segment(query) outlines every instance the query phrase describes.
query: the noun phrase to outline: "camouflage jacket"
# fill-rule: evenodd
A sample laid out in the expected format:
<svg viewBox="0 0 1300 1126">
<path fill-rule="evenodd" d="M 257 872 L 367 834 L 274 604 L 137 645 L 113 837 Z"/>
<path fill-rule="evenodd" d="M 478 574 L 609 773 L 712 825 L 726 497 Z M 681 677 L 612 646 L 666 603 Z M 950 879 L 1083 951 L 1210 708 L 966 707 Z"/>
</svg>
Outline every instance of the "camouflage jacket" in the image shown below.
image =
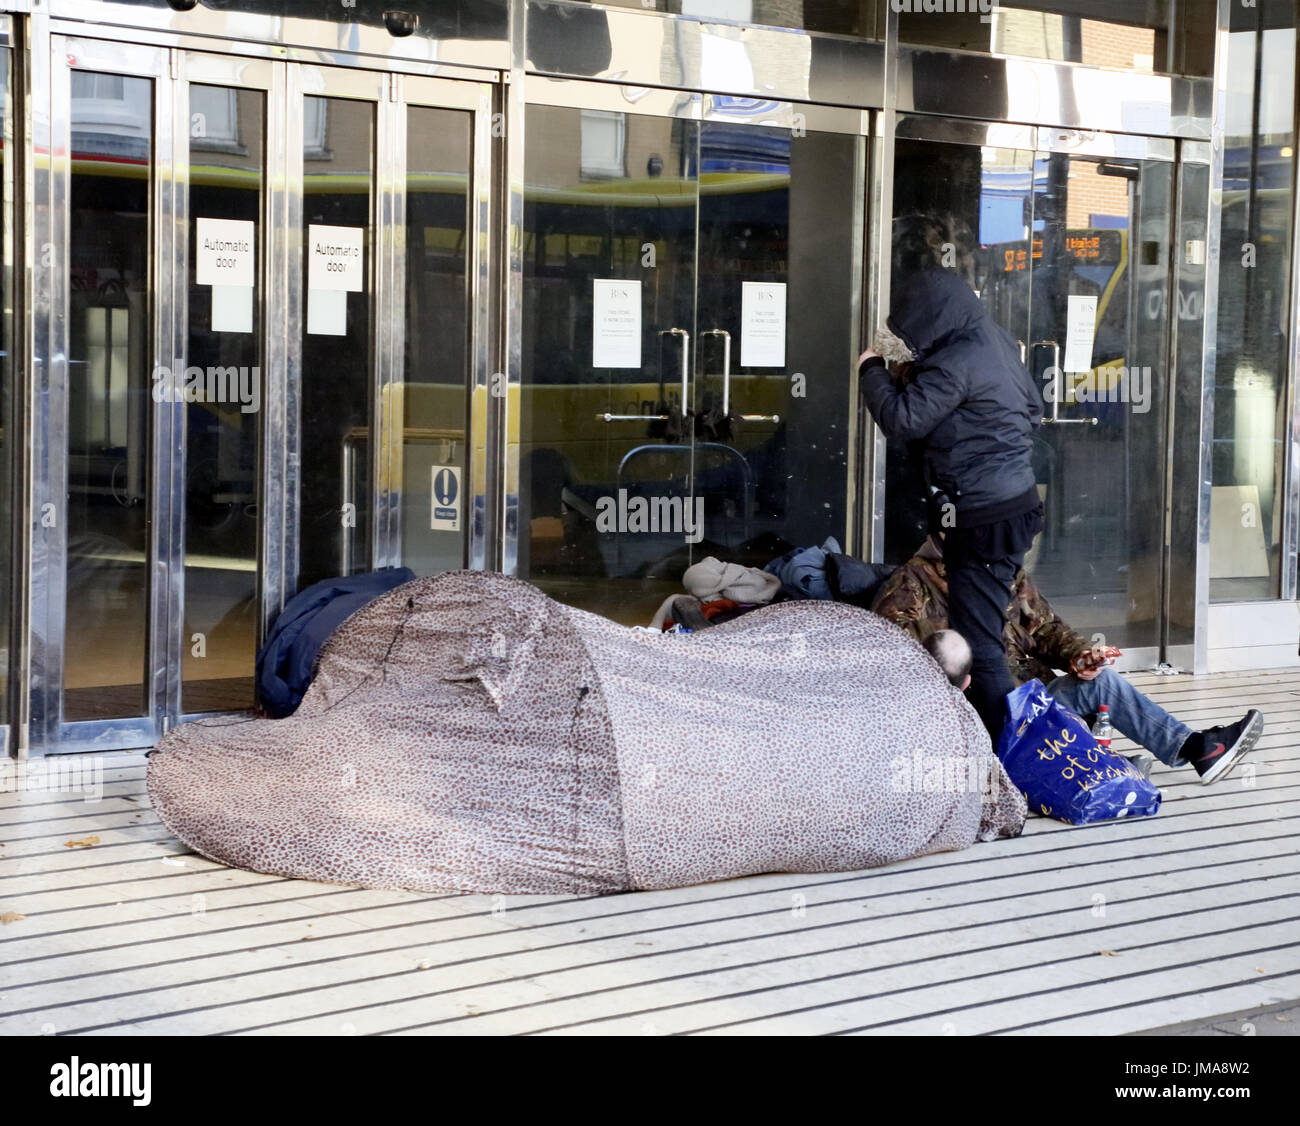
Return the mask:
<svg viewBox="0 0 1300 1126">
<path fill-rule="evenodd" d="M 1047 685 L 1057 674 L 1054 670 L 1066 671 L 1071 660 L 1089 647 L 1087 641 L 1072 630 L 1058 617 L 1023 569 L 1017 574 L 1003 638 L 1011 674 L 1017 685 L 1038 677 Z M 873 611 L 900 626 L 922 642 L 932 632 L 947 628 L 947 584 L 940 546 L 931 537 L 914 556 L 891 575 L 875 598 Z"/>
</svg>

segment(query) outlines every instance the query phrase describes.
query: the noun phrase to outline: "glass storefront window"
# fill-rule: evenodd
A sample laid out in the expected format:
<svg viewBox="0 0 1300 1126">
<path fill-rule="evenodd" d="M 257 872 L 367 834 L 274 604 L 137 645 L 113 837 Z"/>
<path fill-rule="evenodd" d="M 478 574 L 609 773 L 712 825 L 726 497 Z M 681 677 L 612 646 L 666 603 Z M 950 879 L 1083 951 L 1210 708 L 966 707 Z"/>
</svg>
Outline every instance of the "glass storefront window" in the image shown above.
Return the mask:
<svg viewBox="0 0 1300 1126">
<path fill-rule="evenodd" d="M 1289 340 L 1291 225 L 1294 203 L 1295 140 L 1296 3 L 1292 2 L 1234 10 L 1228 46 L 1224 174 L 1218 300 L 1211 513 L 1210 596 L 1215 601 L 1268 599 L 1280 596 L 1284 446 Z"/>
<path fill-rule="evenodd" d="M 959 7 L 927 0 L 889 0 L 898 13 L 900 43 L 931 46 L 1119 68 L 1139 72 L 1207 76 L 1213 73 L 1216 0 L 1183 0 L 1176 4 L 1134 4 L 1127 0 L 1049 0 L 1045 3 L 967 0 L 964 11 L 932 11 L 927 9 Z"/>
<path fill-rule="evenodd" d="M 403 381 L 387 393 L 399 396 L 403 433 L 395 470 L 402 498 L 401 562 L 422 576 L 465 566 L 469 520 L 462 518 L 456 528 L 432 516 L 438 503 L 455 503 L 464 514 L 471 468 L 466 429 L 469 304 L 466 273 L 469 260 L 469 195 L 472 156 L 471 115 L 462 111 L 414 105 L 408 110 L 405 237 L 406 257 Z"/>
<path fill-rule="evenodd" d="M 871 38 L 884 38 L 884 0 L 599 0 L 600 6 L 628 8 L 689 16 L 713 22 L 771 26 Z"/>
<path fill-rule="evenodd" d="M 517 573 L 553 597 L 631 625 L 648 623 L 668 597 L 681 593 L 684 570 L 707 557 L 758 568 L 792 548 L 844 537 L 849 524 L 849 419 L 858 249 L 852 238 L 861 186 L 864 140 L 855 133 L 784 130 L 741 120 L 692 121 L 646 113 L 623 113 L 625 175 L 592 182 L 584 169 L 586 109 L 529 104 L 527 112 L 523 332 L 519 423 L 520 507 Z"/>
<path fill-rule="evenodd" d="M 328 577 L 368 571 L 371 560 L 371 449 L 373 345 L 372 282 L 365 291 L 312 290 L 308 255 L 314 227 L 360 230 L 362 242 L 362 278 L 371 278 L 375 113 L 374 103 L 342 97 L 304 97 L 303 266 L 307 289 L 303 321 L 301 415 L 302 439 L 299 590 Z"/>
<path fill-rule="evenodd" d="M 69 722 L 146 715 L 146 670 L 150 592 L 152 366 L 148 343 L 152 312 L 151 224 L 154 166 L 153 83 L 149 78 L 75 70 L 70 74 L 72 154 L 68 209 L 68 249 L 70 272 L 67 437 L 67 579 L 63 715 Z"/>
<path fill-rule="evenodd" d="M 258 628 L 258 466 L 262 385 L 261 308 L 257 287 L 234 293 L 201 283 L 198 266 L 201 242 L 231 232 L 232 220 L 252 234 L 253 255 L 261 255 L 265 135 L 265 96 L 260 90 L 198 84 L 190 87 L 191 118 L 196 124 L 190 142 L 190 202 L 192 217 L 188 287 L 188 364 L 236 382 L 209 402 L 206 389 L 186 405 L 185 584 L 183 670 L 183 708 L 190 714 L 251 707 L 254 699 L 253 677 Z M 231 390 L 244 397 L 232 404 Z"/>
<path fill-rule="evenodd" d="M 0 116 L 4 142 L 0 149 L 0 190 L 3 196 L 3 206 L 0 210 L 0 294 L 5 298 L 0 307 L 0 655 L 0 723 L 8 723 L 10 608 L 13 575 L 11 554 L 13 523 L 14 459 L 15 448 L 22 450 L 22 441 L 16 443 L 13 417 L 12 316 L 13 239 L 12 234 L 13 166 L 7 155 L 12 151 L 13 126 L 9 106 L 10 54 L 0 50 Z"/>
<path fill-rule="evenodd" d="M 977 292 L 993 320 L 1017 341 L 1051 422 L 1033 434 L 1034 475 L 1047 512 L 1044 528 L 1025 565 L 1066 622 L 1086 637 L 1098 632 L 1125 649 L 1155 648 L 1161 640 L 1160 578 L 1166 427 L 1168 301 L 1174 166 L 1169 160 L 1106 157 L 901 138 L 896 142 L 892 280 L 895 287 L 919 269 L 955 269 Z M 915 552 L 929 534 L 921 460 L 906 443 L 887 444 L 886 562 L 901 562 Z M 1091 341 L 1075 351 L 1067 343 L 1081 316 L 1091 318 Z"/>
</svg>

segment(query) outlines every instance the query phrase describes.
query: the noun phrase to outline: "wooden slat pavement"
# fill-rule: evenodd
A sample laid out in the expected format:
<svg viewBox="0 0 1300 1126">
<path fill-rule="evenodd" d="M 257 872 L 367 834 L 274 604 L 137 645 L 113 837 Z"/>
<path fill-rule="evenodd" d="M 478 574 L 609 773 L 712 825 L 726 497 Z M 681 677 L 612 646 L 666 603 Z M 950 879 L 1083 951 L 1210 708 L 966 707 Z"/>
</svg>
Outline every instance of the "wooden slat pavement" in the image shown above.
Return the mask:
<svg viewBox="0 0 1300 1126">
<path fill-rule="evenodd" d="M 0 911 L 25 916 L 0 926 L 0 1032 L 404 1034 L 1125 1033 L 1300 1000 L 1300 671 L 1194 677 L 1134 676 L 1135 681 L 1193 727 L 1236 718 L 1248 705 L 1264 709 L 1269 724 L 1249 771 L 1204 788 L 1186 771 L 1154 770 L 1167 798 L 1159 817 L 1078 828 L 1032 819 L 1024 836 L 862 872 L 754 877 L 684 889 L 590 899 L 430 895 L 361 890 L 236 872 L 194 855 L 168 835 L 148 806 L 140 754 L 104 756 L 103 800 L 32 790 L 0 794 Z"/>
</svg>

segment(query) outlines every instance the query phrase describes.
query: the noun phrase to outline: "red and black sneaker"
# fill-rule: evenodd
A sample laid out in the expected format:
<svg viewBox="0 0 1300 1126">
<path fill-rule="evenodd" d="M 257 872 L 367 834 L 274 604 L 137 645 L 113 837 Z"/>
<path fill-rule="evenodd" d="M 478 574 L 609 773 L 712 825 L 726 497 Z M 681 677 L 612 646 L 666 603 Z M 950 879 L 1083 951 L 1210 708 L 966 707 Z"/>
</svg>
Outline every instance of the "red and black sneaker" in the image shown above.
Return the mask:
<svg viewBox="0 0 1300 1126">
<path fill-rule="evenodd" d="M 1252 709 L 1236 724 L 1211 728 L 1197 733 L 1188 739 L 1180 754 L 1195 768 L 1203 785 L 1208 785 L 1223 777 L 1238 760 L 1255 746 L 1263 730 L 1264 722 L 1262 714 L 1257 709 Z"/>
</svg>

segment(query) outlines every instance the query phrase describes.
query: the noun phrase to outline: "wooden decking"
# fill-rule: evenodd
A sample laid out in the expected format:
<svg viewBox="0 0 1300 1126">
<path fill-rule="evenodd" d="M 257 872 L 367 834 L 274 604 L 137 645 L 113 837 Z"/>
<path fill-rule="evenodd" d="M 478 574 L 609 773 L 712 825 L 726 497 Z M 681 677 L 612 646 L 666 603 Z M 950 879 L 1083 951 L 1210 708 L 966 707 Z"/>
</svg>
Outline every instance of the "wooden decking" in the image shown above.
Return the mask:
<svg viewBox="0 0 1300 1126">
<path fill-rule="evenodd" d="M 1154 770 L 1167 801 L 1158 818 L 1078 828 L 1033 819 L 1022 837 L 863 872 L 815 876 L 770 875 L 684 889 L 586 900 L 389 893 L 294 881 L 231 870 L 194 855 L 169 836 L 148 807 L 141 755 L 107 756 L 102 801 L 29 790 L 0 794 L 0 927 L 0 1033 L 604 1033 L 1126 1033 L 1297 1001 L 1300 988 L 1300 671 L 1197 678 L 1138 675 L 1136 681 L 1192 727 L 1234 719 L 1249 705 L 1264 710 L 1268 726 L 1249 771 L 1204 788 L 1186 771 Z"/>
</svg>

